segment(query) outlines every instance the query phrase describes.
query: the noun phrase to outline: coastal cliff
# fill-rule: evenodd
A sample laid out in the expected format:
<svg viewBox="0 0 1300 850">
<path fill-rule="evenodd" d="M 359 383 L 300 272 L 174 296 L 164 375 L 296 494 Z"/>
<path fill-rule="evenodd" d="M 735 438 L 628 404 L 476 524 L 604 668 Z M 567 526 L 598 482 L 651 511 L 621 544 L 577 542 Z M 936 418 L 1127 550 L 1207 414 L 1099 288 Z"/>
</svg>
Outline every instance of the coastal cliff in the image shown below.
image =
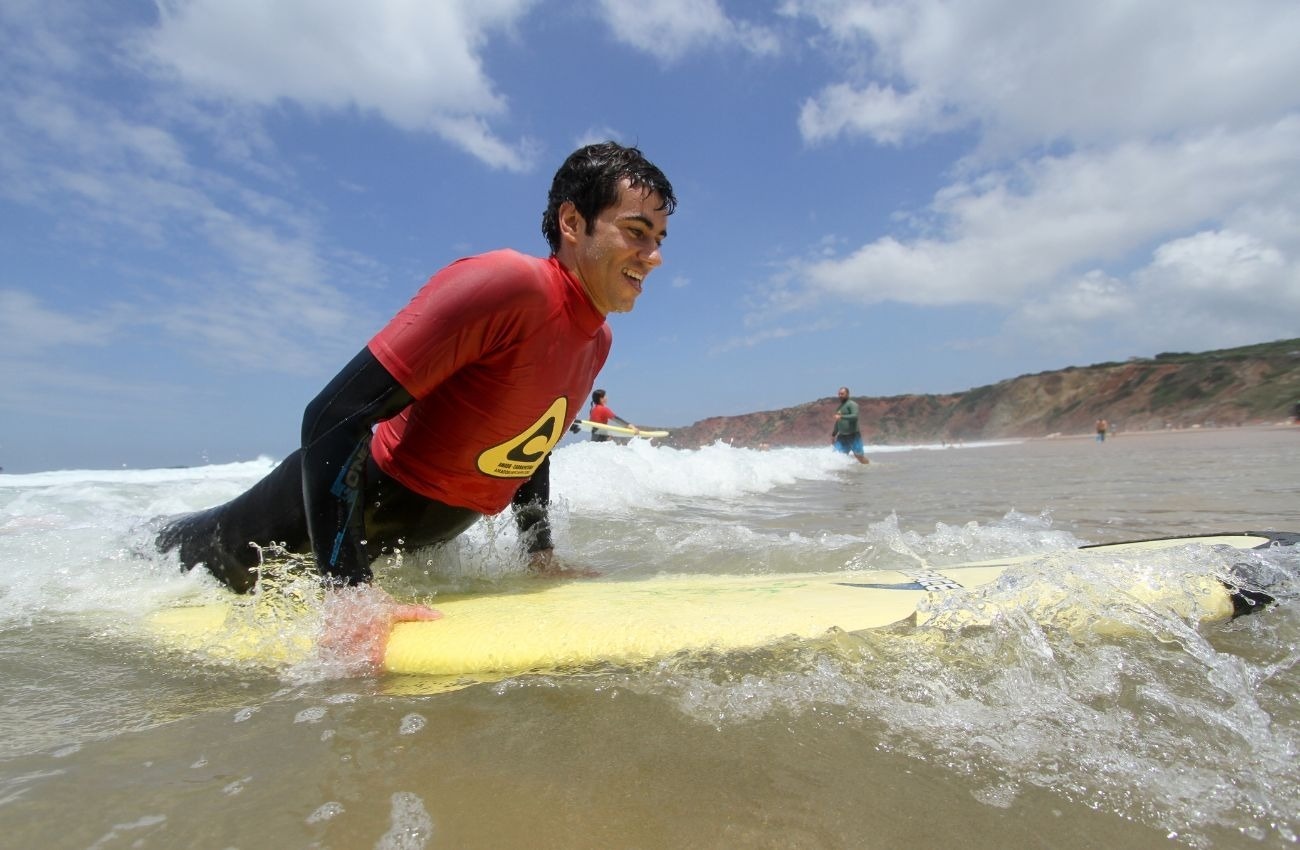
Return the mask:
<svg viewBox="0 0 1300 850">
<path fill-rule="evenodd" d="M 1172 353 L 1022 376 L 953 394 L 855 398 L 860 408 L 860 429 L 867 444 L 915 444 L 1092 433 L 1096 419 L 1106 417 L 1113 430 L 1130 431 L 1275 423 L 1287 420 L 1300 397 L 1300 338 L 1200 353 Z M 827 397 L 784 409 L 706 419 L 673 431 L 666 444 L 681 448 L 694 448 L 721 440 L 740 447 L 827 445 L 838 399 Z"/>
</svg>

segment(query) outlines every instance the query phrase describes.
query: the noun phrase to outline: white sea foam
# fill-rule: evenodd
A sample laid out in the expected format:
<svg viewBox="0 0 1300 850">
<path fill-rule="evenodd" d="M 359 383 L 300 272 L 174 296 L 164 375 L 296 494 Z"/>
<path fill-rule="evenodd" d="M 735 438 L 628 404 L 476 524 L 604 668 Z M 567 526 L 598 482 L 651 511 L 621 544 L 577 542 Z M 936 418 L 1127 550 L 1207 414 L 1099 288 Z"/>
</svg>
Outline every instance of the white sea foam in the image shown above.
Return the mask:
<svg viewBox="0 0 1300 850">
<path fill-rule="evenodd" d="M 271 470 L 279 460 L 263 457 L 254 461 L 176 469 L 71 470 L 0 476 L 0 624 L 49 615 L 93 612 L 102 614 L 147 611 L 173 597 L 211 592 L 216 587 L 203 573 L 181 574 L 174 561 L 153 551 L 152 538 L 159 518 L 213 506 L 237 496 Z M 704 524 L 637 523 L 647 511 L 671 512 L 686 518 L 700 505 L 742 517 L 773 510 L 769 500 L 801 485 L 829 482 L 861 471 L 851 459 L 824 448 L 739 449 L 720 443 L 697 450 L 672 449 L 637 440 L 628 444 L 577 442 L 560 447 L 552 458 L 552 485 L 557 531 L 569 532 L 571 519 L 625 521 L 614 547 L 646 547 L 634 559 L 672 570 L 662 559 L 682 558 L 686 568 L 709 563 L 728 552 L 769 550 L 797 555 L 857 539 L 815 527 L 775 532 L 750 527 L 743 519 Z M 441 557 L 452 564 L 464 560 L 463 574 L 492 577 L 519 567 L 508 555 L 516 548 L 512 523 L 506 517 L 476 526 Z M 872 447 L 881 455 L 908 449 Z"/>
</svg>

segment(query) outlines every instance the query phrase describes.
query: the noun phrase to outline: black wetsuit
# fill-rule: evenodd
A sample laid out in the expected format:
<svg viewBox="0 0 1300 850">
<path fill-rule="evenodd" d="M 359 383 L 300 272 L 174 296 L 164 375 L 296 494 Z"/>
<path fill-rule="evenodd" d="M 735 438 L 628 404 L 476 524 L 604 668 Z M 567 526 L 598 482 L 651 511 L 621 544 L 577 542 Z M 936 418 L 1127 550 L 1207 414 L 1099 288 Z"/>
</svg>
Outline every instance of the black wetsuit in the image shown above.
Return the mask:
<svg viewBox="0 0 1300 850">
<path fill-rule="evenodd" d="M 370 581 L 370 562 L 386 552 L 448 541 L 462 533 L 482 515 L 475 510 L 445 504 L 413 492 L 381 471 L 370 457 L 371 430 L 376 423 L 394 416 L 412 402 L 412 397 L 367 348 L 362 350 L 305 409 L 300 447 L 245 493 L 225 504 L 170 520 L 157 535 L 156 546 L 162 553 L 176 548 L 184 570 L 203 564 L 213 575 L 237 592 L 248 592 L 256 584 L 260 555 L 254 545 L 283 544 L 291 553 L 314 553 L 317 567 L 327 581 L 340 586 Z M 515 494 L 512 503 L 515 519 L 530 553 L 552 548 L 549 521 L 549 456 Z"/>
</svg>

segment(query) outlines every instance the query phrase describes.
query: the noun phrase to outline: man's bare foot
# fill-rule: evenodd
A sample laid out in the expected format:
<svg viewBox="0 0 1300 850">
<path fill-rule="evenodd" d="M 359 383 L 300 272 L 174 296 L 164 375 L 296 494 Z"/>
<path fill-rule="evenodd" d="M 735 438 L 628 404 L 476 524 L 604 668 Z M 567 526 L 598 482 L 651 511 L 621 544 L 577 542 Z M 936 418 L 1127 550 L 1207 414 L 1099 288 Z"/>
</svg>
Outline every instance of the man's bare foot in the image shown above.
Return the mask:
<svg viewBox="0 0 1300 850">
<path fill-rule="evenodd" d="M 602 574 L 598 571 L 593 569 L 573 566 L 563 563 L 555 554 L 553 549 L 545 549 L 531 554 L 529 561 L 529 572 L 537 578 L 595 578 Z"/>
</svg>

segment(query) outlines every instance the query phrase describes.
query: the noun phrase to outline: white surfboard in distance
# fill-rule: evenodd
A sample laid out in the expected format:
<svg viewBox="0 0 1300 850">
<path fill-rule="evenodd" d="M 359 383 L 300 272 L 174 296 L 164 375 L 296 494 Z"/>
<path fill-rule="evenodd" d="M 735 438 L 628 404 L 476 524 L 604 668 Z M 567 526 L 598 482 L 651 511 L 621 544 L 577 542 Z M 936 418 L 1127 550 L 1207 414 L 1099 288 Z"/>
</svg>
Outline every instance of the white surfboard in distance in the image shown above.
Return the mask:
<svg viewBox="0 0 1300 850">
<path fill-rule="evenodd" d="M 635 430 L 631 428 L 609 424 L 603 424 L 585 420 L 577 420 L 574 424 L 582 430 L 598 432 L 621 436 L 649 438 L 658 438 L 667 437 L 670 432 L 665 430 L 649 430 L 643 429 Z"/>
</svg>

